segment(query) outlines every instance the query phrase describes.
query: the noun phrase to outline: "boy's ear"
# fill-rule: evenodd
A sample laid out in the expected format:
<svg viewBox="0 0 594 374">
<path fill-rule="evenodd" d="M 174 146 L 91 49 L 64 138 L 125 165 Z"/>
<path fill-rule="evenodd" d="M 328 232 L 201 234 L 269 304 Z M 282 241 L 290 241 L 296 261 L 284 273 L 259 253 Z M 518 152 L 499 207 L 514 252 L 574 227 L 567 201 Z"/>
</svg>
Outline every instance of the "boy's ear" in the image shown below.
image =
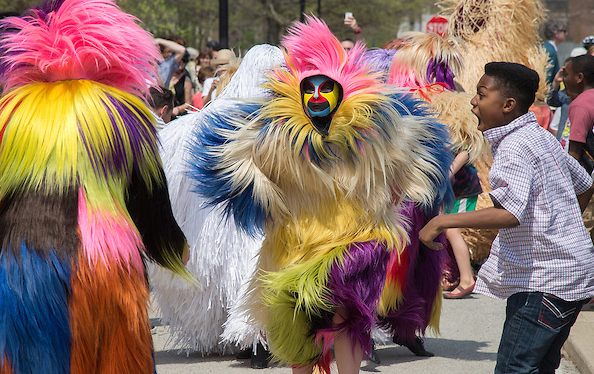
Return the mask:
<svg viewBox="0 0 594 374">
<path fill-rule="evenodd" d="M 583 72 L 580 72 L 576 74 L 576 83 L 580 84 L 581 83 L 582 83 L 584 79 L 584 75 Z"/>
<path fill-rule="evenodd" d="M 508 113 L 512 112 L 515 108 L 517 104 L 515 98 L 510 97 L 506 99 L 505 98 L 503 105 L 503 112 L 507 114 Z"/>
<path fill-rule="evenodd" d="M 169 106 L 167 105 L 166 105 L 162 107 L 158 112 L 159 117 L 161 117 L 162 118 L 165 113 L 169 110 Z"/>
</svg>

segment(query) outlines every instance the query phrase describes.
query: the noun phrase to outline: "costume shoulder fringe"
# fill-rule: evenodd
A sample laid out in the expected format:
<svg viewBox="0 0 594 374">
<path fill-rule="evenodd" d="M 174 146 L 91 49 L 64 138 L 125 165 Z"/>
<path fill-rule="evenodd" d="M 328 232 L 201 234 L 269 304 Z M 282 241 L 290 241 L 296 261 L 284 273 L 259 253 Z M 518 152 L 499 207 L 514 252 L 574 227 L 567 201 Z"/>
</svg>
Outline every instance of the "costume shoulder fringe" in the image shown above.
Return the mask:
<svg viewBox="0 0 594 374">
<path fill-rule="evenodd" d="M 456 152 L 463 150 L 469 151 L 469 162 L 473 163 L 477 160 L 485 160 L 490 158 L 490 147 L 488 142 L 478 128 L 478 118 L 471 112 L 472 106 L 470 102 L 474 95 L 469 93 L 444 91 L 439 93 L 428 93 L 431 101 L 431 107 L 442 123 L 448 126 L 452 141 L 452 149 Z"/>
</svg>

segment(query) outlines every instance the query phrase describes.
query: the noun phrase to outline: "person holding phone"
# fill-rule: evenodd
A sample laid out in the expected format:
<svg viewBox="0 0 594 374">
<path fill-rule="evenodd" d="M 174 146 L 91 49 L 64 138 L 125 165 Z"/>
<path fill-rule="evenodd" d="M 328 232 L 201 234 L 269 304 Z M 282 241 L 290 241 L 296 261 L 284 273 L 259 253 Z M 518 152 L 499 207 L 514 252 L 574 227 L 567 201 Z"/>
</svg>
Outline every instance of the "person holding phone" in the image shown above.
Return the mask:
<svg viewBox="0 0 594 374">
<path fill-rule="evenodd" d="M 361 28 L 358 24 L 352 12 L 345 12 L 344 24 L 350 28 L 356 36 L 356 40 L 363 40 L 361 36 Z M 342 39 L 341 44 L 347 52 L 355 46 L 355 42 L 352 38 L 347 38 L 343 40 Z"/>
</svg>

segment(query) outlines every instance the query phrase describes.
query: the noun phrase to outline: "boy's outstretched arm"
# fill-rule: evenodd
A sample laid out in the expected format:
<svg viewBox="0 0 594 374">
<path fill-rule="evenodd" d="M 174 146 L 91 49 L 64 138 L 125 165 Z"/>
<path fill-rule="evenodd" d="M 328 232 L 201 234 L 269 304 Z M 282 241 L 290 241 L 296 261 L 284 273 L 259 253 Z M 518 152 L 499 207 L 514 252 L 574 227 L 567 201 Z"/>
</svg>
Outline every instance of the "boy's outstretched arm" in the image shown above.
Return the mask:
<svg viewBox="0 0 594 374">
<path fill-rule="evenodd" d="M 450 228 L 466 228 L 489 229 L 511 228 L 519 225 L 519 222 L 513 214 L 502 208 L 498 207 L 491 207 L 476 211 L 436 216 L 423 227 L 419 233 L 419 238 L 427 247 L 437 250 L 442 248 L 442 244 L 433 241 L 443 230 Z"/>
</svg>

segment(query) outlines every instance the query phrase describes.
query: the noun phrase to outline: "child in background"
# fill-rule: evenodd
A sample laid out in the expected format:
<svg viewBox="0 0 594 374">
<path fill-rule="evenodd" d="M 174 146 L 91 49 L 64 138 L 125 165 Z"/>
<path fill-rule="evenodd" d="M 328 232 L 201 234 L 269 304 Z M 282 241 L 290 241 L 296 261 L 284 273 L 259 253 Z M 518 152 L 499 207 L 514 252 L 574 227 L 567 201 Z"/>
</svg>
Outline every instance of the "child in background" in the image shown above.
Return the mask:
<svg viewBox="0 0 594 374">
<path fill-rule="evenodd" d="M 446 209 L 446 214 L 469 212 L 476 210 L 478 196 L 483 192 L 481 187 L 480 182 L 476 168 L 469 161 L 469 153 L 465 150 L 458 152 L 454 161 L 451 167 L 452 181 L 452 185 L 456 199 L 453 207 Z M 459 299 L 464 298 L 471 294 L 474 288 L 475 280 L 470 261 L 470 255 L 468 247 L 462 235 L 460 228 L 450 228 L 445 230 L 445 234 L 452 249 L 459 272 L 459 283 L 455 283 L 450 287 L 443 287 L 448 292 L 444 293 L 444 298 L 449 299 Z"/>
</svg>

